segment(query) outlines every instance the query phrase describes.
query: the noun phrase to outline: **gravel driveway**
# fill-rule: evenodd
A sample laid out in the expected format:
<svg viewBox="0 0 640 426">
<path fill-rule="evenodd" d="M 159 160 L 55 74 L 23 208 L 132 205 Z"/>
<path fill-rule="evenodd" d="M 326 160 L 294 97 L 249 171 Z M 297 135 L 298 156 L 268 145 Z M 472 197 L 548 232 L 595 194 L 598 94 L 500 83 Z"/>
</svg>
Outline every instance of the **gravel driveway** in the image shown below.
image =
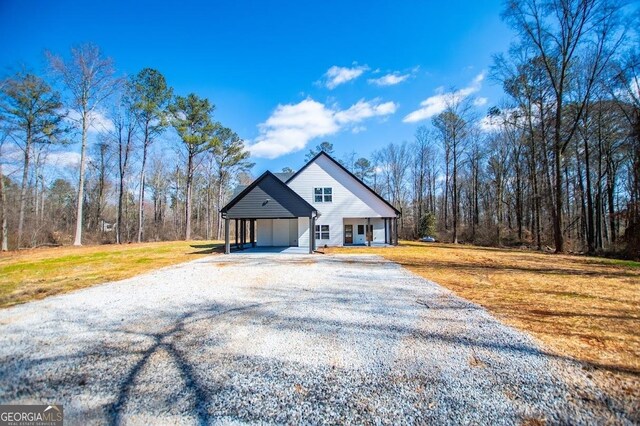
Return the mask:
<svg viewBox="0 0 640 426">
<path fill-rule="evenodd" d="M 231 255 L 213 256 L 140 276 L 0 311 L 0 403 L 62 403 L 68 424 L 168 424 L 375 423 L 379 424 L 452 423 L 508 424 L 546 421 L 550 423 L 631 423 L 591 382 L 584 372 L 567 360 L 544 354 L 529 337 L 500 323 L 481 308 L 455 296 L 443 288 L 376 256 Z"/>
</svg>

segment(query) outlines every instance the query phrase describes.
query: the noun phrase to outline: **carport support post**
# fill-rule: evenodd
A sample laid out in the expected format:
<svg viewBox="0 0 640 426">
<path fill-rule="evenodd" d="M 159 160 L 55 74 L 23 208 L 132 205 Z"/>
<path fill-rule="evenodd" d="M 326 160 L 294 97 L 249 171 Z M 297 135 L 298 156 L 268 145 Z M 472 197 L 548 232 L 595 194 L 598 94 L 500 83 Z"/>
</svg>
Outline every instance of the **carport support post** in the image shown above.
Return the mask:
<svg viewBox="0 0 640 426">
<path fill-rule="evenodd" d="M 309 254 L 313 254 L 315 246 L 315 217 L 310 215 L 309 220 Z"/>
<path fill-rule="evenodd" d="M 225 219 L 225 254 L 229 254 L 230 252 L 230 219 L 226 218 Z"/>
<path fill-rule="evenodd" d="M 387 230 L 388 223 L 387 218 L 384 218 L 384 224 L 385 238 L 384 243 L 387 244 L 388 244 L 388 228 Z"/>
<path fill-rule="evenodd" d="M 394 219 L 394 232 L 395 236 L 394 241 L 394 245 L 398 245 L 399 232 L 398 229 L 398 220 L 397 215 Z"/>
<path fill-rule="evenodd" d="M 372 231 L 370 223 L 371 223 L 371 219 L 369 218 L 367 218 L 367 229 L 365 234 L 367 238 L 367 244 L 370 248 L 371 244 L 371 240 L 373 239 L 373 231 Z"/>
<path fill-rule="evenodd" d="M 255 223 L 256 223 L 255 219 L 251 219 L 250 222 L 250 242 L 252 247 L 254 247 L 256 246 L 255 239 Z"/>
<path fill-rule="evenodd" d="M 239 223 L 238 219 L 235 219 L 235 243 L 236 249 L 239 249 Z"/>
</svg>

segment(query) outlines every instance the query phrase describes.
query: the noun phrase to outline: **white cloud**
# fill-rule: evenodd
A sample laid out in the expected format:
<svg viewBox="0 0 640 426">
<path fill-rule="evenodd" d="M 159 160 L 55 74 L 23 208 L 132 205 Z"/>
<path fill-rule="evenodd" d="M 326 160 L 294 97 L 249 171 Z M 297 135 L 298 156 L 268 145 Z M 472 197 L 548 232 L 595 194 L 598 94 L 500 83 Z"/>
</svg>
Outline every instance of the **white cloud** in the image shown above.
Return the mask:
<svg viewBox="0 0 640 426">
<path fill-rule="evenodd" d="M 95 111 L 89 114 L 89 119 L 90 123 L 89 132 L 96 133 L 112 131 L 114 130 L 114 125 L 112 121 L 105 115 L 99 111 Z M 75 125 L 80 126 L 81 121 L 81 117 L 80 113 L 74 110 L 70 110 L 67 115 L 67 119 Z"/>
<path fill-rule="evenodd" d="M 405 70 L 404 72 L 396 71 L 388 73 L 378 78 L 367 79 L 368 83 L 382 87 L 386 86 L 390 86 L 399 84 L 405 81 L 411 77 L 417 74 L 420 68 L 419 66 L 415 66 L 415 67 L 409 70 Z"/>
<path fill-rule="evenodd" d="M 436 94 L 426 99 L 419 104 L 422 107 L 410 113 L 403 118 L 403 122 L 408 123 L 412 123 L 428 119 L 444 111 L 449 104 L 461 101 L 480 90 L 485 76 L 485 74 L 481 73 L 473 79 L 469 86 L 463 88 L 452 92 L 444 92 L 442 88 L 436 89 Z"/>
<path fill-rule="evenodd" d="M 354 126 L 351 130 L 352 133 L 355 134 L 357 134 L 365 131 L 368 129 L 364 126 Z"/>
<path fill-rule="evenodd" d="M 410 74 L 388 74 L 378 78 L 371 78 L 367 80 L 370 84 L 374 84 L 377 86 L 394 86 L 401 83 L 407 79 L 412 75 Z"/>
<path fill-rule="evenodd" d="M 488 103 L 488 99 L 485 97 L 479 97 L 475 99 L 473 103 L 474 106 L 479 107 L 486 105 Z"/>
<path fill-rule="evenodd" d="M 381 77 L 374 79 L 368 79 L 368 83 L 383 87 L 384 86 L 390 86 L 399 84 L 406 80 L 410 77 L 410 74 L 403 74 L 394 73 L 390 74 L 387 74 Z"/>
<path fill-rule="evenodd" d="M 279 105 L 268 119 L 263 123 L 259 125 L 260 134 L 248 148 L 253 156 L 272 159 L 293 152 L 303 149 L 309 141 L 315 138 L 334 134 L 345 128 L 369 118 L 393 114 L 397 109 L 398 105 L 393 102 L 381 102 L 378 98 L 369 101 L 361 100 L 347 109 L 341 110 L 327 106 L 310 98 L 308 98 L 296 104 Z M 362 126 L 358 126 L 358 132 L 363 130 Z"/>
<path fill-rule="evenodd" d="M 333 66 L 324 74 L 325 80 L 325 86 L 331 90 L 340 85 L 360 77 L 363 73 L 369 69 L 366 65 L 362 66 L 358 66 L 354 64 L 352 68 L 346 67 Z"/>
<path fill-rule="evenodd" d="M 46 162 L 50 165 L 56 167 L 75 167 L 79 165 L 81 156 L 80 153 L 72 151 L 60 151 L 58 152 L 49 152 L 46 157 Z"/>
<path fill-rule="evenodd" d="M 349 108 L 345 110 L 336 112 L 335 115 L 336 122 L 343 124 L 350 123 L 356 123 L 365 119 L 376 116 L 382 116 L 395 113 L 398 107 L 398 104 L 391 102 L 379 103 L 379 99 L 377 98 L 370 101 L 360 100 Z"/>
</svg>

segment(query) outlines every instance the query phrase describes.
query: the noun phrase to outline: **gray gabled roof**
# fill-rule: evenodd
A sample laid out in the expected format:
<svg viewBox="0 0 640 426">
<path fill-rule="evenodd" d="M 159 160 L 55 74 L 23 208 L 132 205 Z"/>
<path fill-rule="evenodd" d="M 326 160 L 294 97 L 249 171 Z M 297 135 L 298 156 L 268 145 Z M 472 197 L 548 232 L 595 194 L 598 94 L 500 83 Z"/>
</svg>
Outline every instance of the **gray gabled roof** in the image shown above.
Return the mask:
<svg viewBox="0 0 640 426">
<path fill-rule="evenodd" d="M 295 173 L 293 172 L 274 172 L 273 174 L 282 181 L 286 183 Z"/>
<path fill-rule="evenodd" d="M 271 172 L 267 171 L 238 194 L 225 206 L 220 211 L 225 217 L 231 219 L 287 218 L 306 217 L 311 216 L 318 211 L 305 200 Z"/>
<path fill-rule="evenodd" d="M 296 172 L 273 172 L 275 173 L 271 173 L 283 182 L 286 183 L 288 179 L 292 177 L 295 173 Z M 233 190 L 231 198 L 233 199 L 245 189 L 246 189 L 248 185 L 237 185 Z"/>
</svg>

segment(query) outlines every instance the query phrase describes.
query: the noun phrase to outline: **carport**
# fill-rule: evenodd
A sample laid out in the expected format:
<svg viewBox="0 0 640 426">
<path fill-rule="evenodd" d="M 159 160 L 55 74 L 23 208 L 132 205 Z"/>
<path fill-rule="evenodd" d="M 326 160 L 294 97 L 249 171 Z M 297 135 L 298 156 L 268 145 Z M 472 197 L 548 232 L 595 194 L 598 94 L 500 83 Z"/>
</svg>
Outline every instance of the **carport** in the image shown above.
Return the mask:
<svg viewBox="0 0 640 426">
<path fill-rule="evenodd" d="M 314 230 L 317 210 L 301 197 L 271 172 L 267 171 L 238 194 L 225 206 L 220 210 L 225 223 L 225 254 L 231 253 L 230 234 L 230 221 L 235 219 L 235 244 L 238 249 L 243 249 L 247 244 L 256 247 L 257 223 L 259 219 L 264 226 L 268 223 L 270 227 L 270 237 L 271 245 L 276 241 L 290 241 L 292 233 L 295 232 L 297 242 L 298 224 L 300 218 L 308 218 L 309 230 Z M 315 232 L 309 232 L 309 254 L 315 250 Z M 284 230 L 288 231 L 284 237 Z"/>
</svg>

